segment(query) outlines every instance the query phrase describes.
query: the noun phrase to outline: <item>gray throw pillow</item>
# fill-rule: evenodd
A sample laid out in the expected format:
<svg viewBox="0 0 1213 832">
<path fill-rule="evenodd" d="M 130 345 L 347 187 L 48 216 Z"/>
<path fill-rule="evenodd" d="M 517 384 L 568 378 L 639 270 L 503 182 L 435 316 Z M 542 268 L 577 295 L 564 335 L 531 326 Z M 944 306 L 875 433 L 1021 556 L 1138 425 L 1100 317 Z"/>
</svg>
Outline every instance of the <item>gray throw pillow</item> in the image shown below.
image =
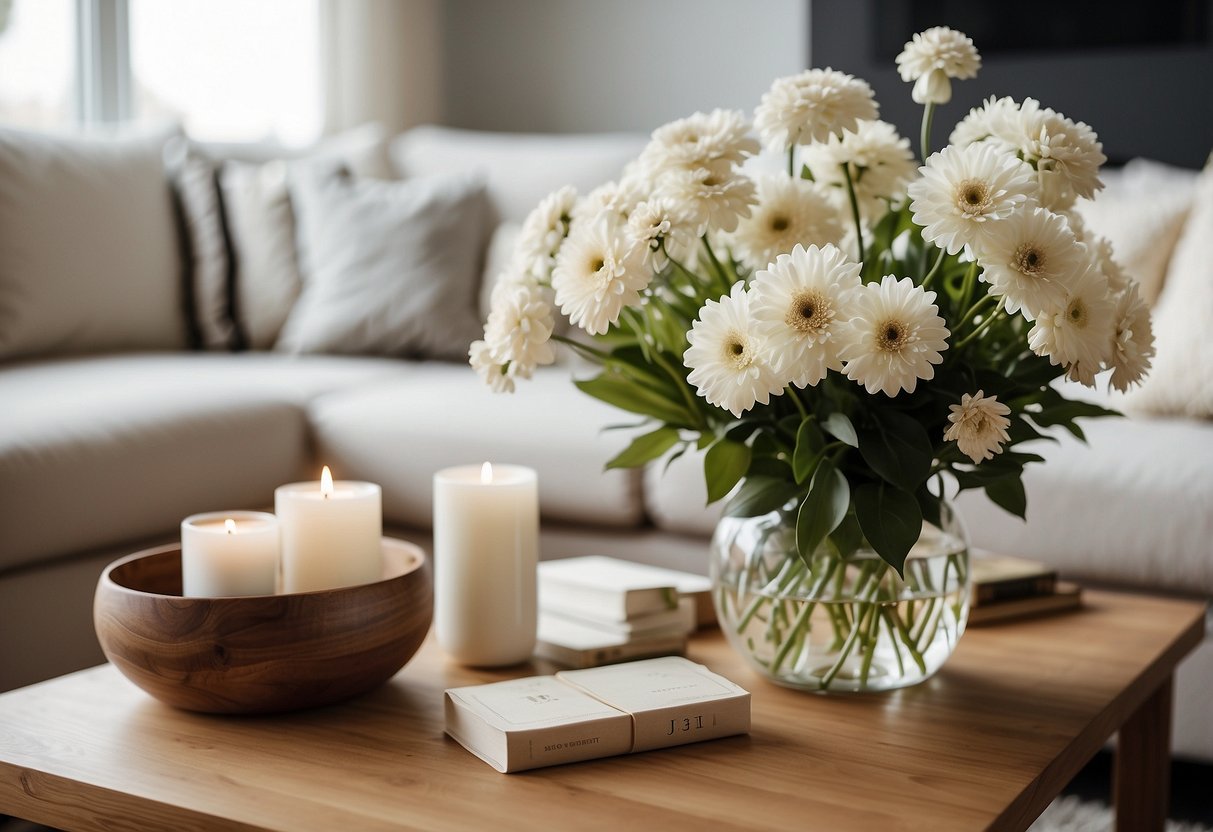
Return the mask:
<svg viewBox="0 0 1213 832">
<path fill-rule="evenodd" d="M 477 305 L 480 258 L 485 243 L 488 206 L 483 183 L 466 175 L 438 176 L 400 182 L 358 180 L 343 171 L 309 171 L 294 178 L 291 189 L 297 218 L 297 245 L 304 288 L 285 324 L 275 349 L 296 353 L 321 352 L 465 360 L 469 343 L 480 335 Z"/>
</svg>

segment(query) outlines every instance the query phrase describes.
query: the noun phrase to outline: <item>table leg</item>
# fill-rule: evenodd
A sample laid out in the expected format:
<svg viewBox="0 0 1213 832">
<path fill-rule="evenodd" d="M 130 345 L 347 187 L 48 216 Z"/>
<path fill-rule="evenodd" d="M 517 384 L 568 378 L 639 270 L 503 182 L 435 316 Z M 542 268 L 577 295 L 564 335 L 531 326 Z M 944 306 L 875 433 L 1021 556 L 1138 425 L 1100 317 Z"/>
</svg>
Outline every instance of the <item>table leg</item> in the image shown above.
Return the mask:
<svg viewBox="0 0 1213 832">
<path fill-rule="evenodd" d="M 1173 688 L 1173 676 L 1169 678 L 1131 715 L 1120 729 L 1116 749 L 1113 788 L 1116 816 L 1117 832 L 1163 832 L 1169 806 L 1170 778 L 1170 746 Z"/>
</svg>

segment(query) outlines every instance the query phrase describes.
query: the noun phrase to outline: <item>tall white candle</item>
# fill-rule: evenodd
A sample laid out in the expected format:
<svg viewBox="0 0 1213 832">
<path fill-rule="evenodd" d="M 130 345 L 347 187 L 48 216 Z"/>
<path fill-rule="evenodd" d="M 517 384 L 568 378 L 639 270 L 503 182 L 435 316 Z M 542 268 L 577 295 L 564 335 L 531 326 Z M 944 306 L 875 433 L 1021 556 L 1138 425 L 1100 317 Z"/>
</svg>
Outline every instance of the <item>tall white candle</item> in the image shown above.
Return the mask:
<svg viewBox="0 0 1213 832">
<path fill-rule="evenodd" d="M 231 511 L 199 514 L 188 517 L 181 523 L 181 544 L 183 595 L 190 597 L 224 597 L 274 594 L 277 586 L 280 546 L 279 523 L 274 515 L 261 512 Z"/>
<path fill-rule="evenodd" d="M 352 481 L 333 481 L 326 465 L 320 482 L 305 482 L 279 486 L 275 492 L 275 511 L 282 525 L 282 571 L 284 592 L 301 592 L 336 588 L 374 582 L 382 578 L 382 526 L 381 489 L 377 484 Z"/>
<path fill-rule="evenodd" d="M 444 469 L 434 476 L 434 539 L 435 623 L 438 642 L 455 659 L 468 665 L 497 666 L 519 663 L 530 657 L 534 650 L 537 622 L 538 501 L 536 471 L 521 466 L 491 466 L 487 464 Z"/>
</svg>

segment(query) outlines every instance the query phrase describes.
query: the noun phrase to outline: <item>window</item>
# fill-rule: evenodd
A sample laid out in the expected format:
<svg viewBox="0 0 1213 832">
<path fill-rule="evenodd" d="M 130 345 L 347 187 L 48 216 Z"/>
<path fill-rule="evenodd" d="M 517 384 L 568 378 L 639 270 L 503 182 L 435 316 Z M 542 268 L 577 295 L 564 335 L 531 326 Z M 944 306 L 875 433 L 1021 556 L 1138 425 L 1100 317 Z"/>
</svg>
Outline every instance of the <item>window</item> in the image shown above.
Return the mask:
<svg viewBox="0 0 1213 832">
<path fill-rule="evenodd" d="M 69 127 L 76 123 L 76 0 L 0 0 L 0 122 L 38 129 Z"/>
<path fill-rule="evenodd" d="M 318 139 L 323 128 L 322 60 L 319 0 L 0 0 L 0 121 L 35 128 L 59 128 L 125 120 L 178 121 L 197 139 L 228 142 L 271 140 L 289 145 L 302 145 Z"/>
</svg>

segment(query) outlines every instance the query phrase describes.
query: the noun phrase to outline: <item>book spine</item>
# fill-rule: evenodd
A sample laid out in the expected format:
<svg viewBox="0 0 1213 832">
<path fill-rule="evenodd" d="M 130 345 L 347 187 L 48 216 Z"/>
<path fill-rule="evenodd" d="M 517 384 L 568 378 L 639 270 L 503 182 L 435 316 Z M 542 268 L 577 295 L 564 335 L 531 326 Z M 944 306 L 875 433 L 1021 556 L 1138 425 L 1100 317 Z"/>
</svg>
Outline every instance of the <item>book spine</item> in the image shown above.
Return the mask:
<svg viewBox="0 0 1213 832">
<path fill-rule="evenodd" d="M 750 694 L 744 694 L 684 704 L 633 714 L 635 736 L 632 751 L 637 752 L 681 745 L 746 733 L 750 731 Z"/>
<path fill-rule="evenodd" d="M 633 730 L 631 717 L 621 713 L 616 717 L 585 721 L 529 731 L 510 732 L 507 737 L 507 756 L 505 769 L 507 773 L 625 754 L 632 750 Z"/>
<path fill-rule="evenodd" d="M 975 605 L 1005 600 L 1046 595 L 1050 595 L 1054 592 L 1056 584 L 1056 575 L 1044 575 L 1028 578 L 975 585 Z"/>
</svg>

